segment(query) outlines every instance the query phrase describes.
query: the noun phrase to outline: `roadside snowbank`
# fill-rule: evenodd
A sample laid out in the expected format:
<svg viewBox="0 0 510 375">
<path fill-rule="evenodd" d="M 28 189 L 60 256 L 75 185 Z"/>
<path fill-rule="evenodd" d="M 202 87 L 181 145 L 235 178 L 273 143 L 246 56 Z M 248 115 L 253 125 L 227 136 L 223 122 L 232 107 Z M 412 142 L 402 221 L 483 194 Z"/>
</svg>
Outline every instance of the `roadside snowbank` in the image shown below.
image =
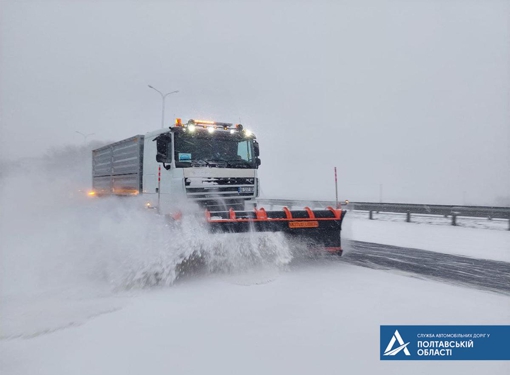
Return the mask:
<svg viewBox="0 0 510 375">
<path fill-rule="evenodd" d="M 476 229 L 461 227 L 445 226 L 363 219 L 350 217 L 349 213 L 345 216 L 343 237 L 347 239 L 421 249 L 476 258 L 495 260 L 510 262 L 510 231 L 499 231 L 480 228 Z"/>
</svg>

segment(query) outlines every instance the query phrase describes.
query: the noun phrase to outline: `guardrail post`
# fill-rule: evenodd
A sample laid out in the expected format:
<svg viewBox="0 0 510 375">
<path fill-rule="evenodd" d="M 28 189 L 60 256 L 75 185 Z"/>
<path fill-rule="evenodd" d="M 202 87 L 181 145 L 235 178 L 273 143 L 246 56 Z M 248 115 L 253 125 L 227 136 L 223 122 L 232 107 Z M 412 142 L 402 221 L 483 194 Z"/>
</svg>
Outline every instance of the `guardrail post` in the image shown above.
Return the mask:
<svg viewBox="0 0 510 375">
<path fill-rule="evenodd" d="M 372 220 L 373 220 L 373 212 L 371 209 L 369 212 L 369 219 Z"/>
<path fill-rule="evenodd" d="M 410 211 L 407 211 L 406 214 L 406 222 L 411 222 L 411 215 Z"/>
<path fill-rule="evenodd" d="M 452 225 L 455 226 L 457 225 L 456 220 L 457 216 L 456 214 L 452 214 Z"/>
</svg>

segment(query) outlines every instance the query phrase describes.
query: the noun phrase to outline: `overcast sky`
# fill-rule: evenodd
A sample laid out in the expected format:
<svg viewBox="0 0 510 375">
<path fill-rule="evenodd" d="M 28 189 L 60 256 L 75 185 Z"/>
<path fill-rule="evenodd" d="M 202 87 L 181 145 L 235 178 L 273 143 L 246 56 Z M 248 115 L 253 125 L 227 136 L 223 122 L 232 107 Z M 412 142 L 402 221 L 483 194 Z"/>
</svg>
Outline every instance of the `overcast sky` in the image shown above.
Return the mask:
<svg viewBox="0 0 510 375">
<path fill-rule="evenodd" d="M 0 157 L 4 159 L 43 155 L 50 147 L 84 143 L 77 131 L 96 134 L 88 139 L 115 141 L 160 128 L 162 99 L 146 85 L 150 84 L 165 92 L 181 90 L 167 98 L 166 121 L 169 126 L 175 117 L 241 122 L 256 133 L 260 143 L 262 164 L 260 171 L 263 193 L 268 197 L 334 199 L 333 166 L 338 166 L 340 199 L 379 201 L 381 185 L 383 201 L 458 204 L 493 204 L 498 197 L 510 197 L 510 1 L 290 1 L 286 2 L 234 1 L 115 1 L 26 1 L 0 0 Z"/>
</svg>

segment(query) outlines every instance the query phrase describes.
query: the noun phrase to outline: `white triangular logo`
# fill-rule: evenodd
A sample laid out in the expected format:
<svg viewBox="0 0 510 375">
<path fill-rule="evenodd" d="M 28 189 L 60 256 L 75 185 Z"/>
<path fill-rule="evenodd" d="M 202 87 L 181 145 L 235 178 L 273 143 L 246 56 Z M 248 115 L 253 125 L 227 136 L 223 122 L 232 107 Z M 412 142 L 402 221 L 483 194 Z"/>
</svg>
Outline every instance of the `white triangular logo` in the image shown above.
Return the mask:
<svg viewBox="0 0 510 375">
<path fill-rule="evenodd" d="M 390 341 L 384 352 L 385 357 L 386 356 L 393 356 L 403 350 L 406 356 L 410 356 L 411 355 L 407 346 L 409 342 L 405 343 L 398 331 L 399 330 L 395 330 L 395 332 Z M 393 346 L 397 340 L 400 345 L 399 347 L 393 349 Z"/>
</svg>

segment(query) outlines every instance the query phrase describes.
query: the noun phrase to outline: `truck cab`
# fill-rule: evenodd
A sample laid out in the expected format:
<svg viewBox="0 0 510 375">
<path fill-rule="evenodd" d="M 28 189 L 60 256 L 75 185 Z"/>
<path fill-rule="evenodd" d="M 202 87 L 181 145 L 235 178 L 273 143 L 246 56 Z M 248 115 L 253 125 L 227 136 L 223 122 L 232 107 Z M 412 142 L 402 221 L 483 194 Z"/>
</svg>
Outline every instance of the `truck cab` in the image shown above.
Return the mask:
<svg viewBox="0 0 510 375">
<path fill-rule="evenodd" d="M 238 125 L 210 121 L 190 120 L 184 125 L 178 118 L 174 126 L 168 131 L 145 136 L 144 155 L 144 171 L 155 173 L 144 175 L 145 187 L 151 185 L 153 192 L 160 193 L 160 208 L 170 207 L 177 201 L 192 201 L 212 211 L 225 211 L 231 208 L 235 210 L 244 210 L 246 201 L 253 202 L 258 195 L 258 186 L 257 169 L 260 164 L 258 144 L 253 133 Z M 143 191 L 150 194 L 151 188 Z"/>
</svg>

